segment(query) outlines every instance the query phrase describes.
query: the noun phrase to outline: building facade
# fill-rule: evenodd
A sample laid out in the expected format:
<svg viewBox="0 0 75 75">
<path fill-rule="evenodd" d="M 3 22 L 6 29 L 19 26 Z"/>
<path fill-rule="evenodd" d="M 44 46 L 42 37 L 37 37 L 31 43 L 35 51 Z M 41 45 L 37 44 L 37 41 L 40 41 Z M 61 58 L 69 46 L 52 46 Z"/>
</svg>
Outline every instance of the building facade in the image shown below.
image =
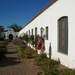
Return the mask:
<svg viewBox="0 0 75 75">
<path fill-rule="evenodd" d="M 24 28 L 20 30 L 19 35 L 20 36 L 21 36 L 25 33 L 36 35 L 45 36 L 45 52 L 49 58 L 49 45 L 51 45 L 51 59 L 60 60 L 60 63 L 70 68 L 75 69 L 75 34 L 73 34 L 75 30 L 75 9 L 74 11 L 75 5 L 75 0 L 53 0 L 43 9 L 30 21 L 23 27 Z"/>
<path fill-rule="evenodd" d="M 8 39 L 13 40 L 13 39 L 18 37 L 18 32 L 16 32 L 11 28 L 10 28 L 5 32 L 1 32 L 1 37 L 5 38 L 3 39 Z"/>
</svg>

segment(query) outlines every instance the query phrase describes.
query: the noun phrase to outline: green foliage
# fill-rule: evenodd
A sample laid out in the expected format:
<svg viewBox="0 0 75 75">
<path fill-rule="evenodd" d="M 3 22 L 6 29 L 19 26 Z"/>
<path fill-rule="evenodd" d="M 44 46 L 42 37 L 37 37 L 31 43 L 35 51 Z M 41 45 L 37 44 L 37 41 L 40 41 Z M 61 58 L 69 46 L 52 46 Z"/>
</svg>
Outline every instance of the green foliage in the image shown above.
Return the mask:
<svg viewBox="0 0 75 75">
<path fill-rule="evenodd" d="M 9 43 L 9 41 L 5 40 L 4 41 L 0 41 L 0 46 L 4 47 L 8 47 L 7 46 Z"/>
<path fill-rule="evenodd" d="M 35 44 L 34 39 L 34 35 L 30 35 L 29 40 L 33 46 Z"/>
<path fill-rule="evenodd" d="M 34 65 L 35 64 L 39 66 L 41 66 L 41 61 L 45 58 L 47 58 L 47 55 L 44 53 L 41 54 L 36 56 L 34 61 Z"/>
<path fill-rule="evenodd" d="M 6 55 L 4 55 L 7 51 L 7 47 L 6 47 L 8 43 L 5 41 L 0 41 L 0 59 L 4 57 Z"/>
<path fill-rule="evenodd" d="M 59 72 L 59 75 L 75 75 L 75 70 L 69 69 L 65 69 L 67 70 L 63 70 Z"/>
<path fill-rule="evenodd" d="M 39 55 L 35 57 L 34 62 L 35 65 L 41 66 L 42 57 L 41 59 L 40 55 Z"/>
<path fill-rule="evenodd" d="M 30 41 L 34 41 L 34 35 L 30 35 Z"/>
<path fill-rule="evenodd" d="M 40 57 L 43 59 L 43 58 L 47 58 L 47 57 L 46 53 L 41 53 Z"/>
<path fill-rule="evenodd" d="M 0 37 L 0 41 L 4 41 L 4 38 L 2 37 Z"/>
<path fill-rule="evenodd" d="M 15 46 L 17 47 L 18 57 L 21 58 L 23 57 L 23 53 L 20 45 Z"/>
<path fill-rule="evenodd" d="M 1 48 L 0 50 L 0 59 L 4 57 L 5 57 L 4 52 Z"/>
<path fill-rule="evenodd" d="M 23 58 L 24 58 L 28 59 L 33 57 L 34 50 L 28 46 L 23 46 L 19 45 L 21 46 L 17 45 L 18 57 Z"/>
<path fill-rule="evenodd" d="M 0 27 L 0 32 L 4 31 L 4 28 L 1 24 Z"/>
<path fill-rule="evenodd" d="M 3 40 L 9 43 L 10 41 L 10 39 L 5 39 Z"/>
<path fill-rule="evenodd" d="M 59 66 L 60 62 L 58 61 L 47 58 L 45 54 L 43 54 L 36 56 L 36 57 L 34 61 L 34 65 L 35 64 L 42 67 L 43 71 L 44 71 L 44 75 L 75 75 L 75 70 L 68 69 L 66 70 L 62 70 L 60 71 L 56 68 Z"/>
<path fill-rule="evenodd" d="M 28 35 L 29 34 L 23 34 L 25 35 L 22 37 L 20 37 L 28 43 L 29 40 Z"/>
<path fill-rule="evenodd" d="M 57 61 L 49 60 L 51 59 L 45 58 L 47 59 L 43 59 L 41 63 L 41 67 L 43 68 L 45 75 L 58 75 L 58 71 L 57 68 L 58 66 Z"/>
<path fill-rule="evenodd" d="M 24 58 L 28 59 L 33 57 L 34 50 L 28 46 L 23 50 L 23 58 Z"/>
<path fill-rule="evenodd" d="M 35 64 L 42 67 L 43 70 L 45 75 L 58 75 L 58 73 L 57 66 L 58 68 L 59 61 L 52 60 L 48 58 L 47 57 L 45 53 L 41 53 L 43 54 L 36 56 L 35 61 L 34 59 L 34 64 Z"/>
<path fill-rule="evenodd" d="M 12 25 L 8 26 L 8 28 L 11 28 L 16 32 L 20 31 L 22 28 L 23 27 L 16 25 L 18 24 L 13 23 Z"/>
</svg>

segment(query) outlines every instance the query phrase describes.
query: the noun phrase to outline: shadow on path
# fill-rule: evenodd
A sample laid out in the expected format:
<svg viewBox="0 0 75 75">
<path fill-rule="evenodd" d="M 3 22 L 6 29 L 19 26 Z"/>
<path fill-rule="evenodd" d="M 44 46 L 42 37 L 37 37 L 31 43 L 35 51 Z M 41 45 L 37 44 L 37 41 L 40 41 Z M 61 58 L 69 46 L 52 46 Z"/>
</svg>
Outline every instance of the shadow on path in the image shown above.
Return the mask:
<svg viewBox="0 0 75 75">
<path fill-rule="evenodd" d="M 15 54 L 16 53 L 17 55 L 17 52 L 8 52 L 5 54 Z"/>
<path fill-rule="evenodd" d="M 11 57 L 6 57 L 0 61 L 0 67 L 3 67 L 15 65 L 19 64 L 21 62 L 17 59 L 19 58 Z"/>
<path fill-rule="evenodd" d="M 20 62 L 18 58 L 16 48 L 14 44 L 12 43 L 10 43 L 7 48 L 7 53 L 5 55 L 6 57 L 1 60 L 0 61 L 0 67 L 3 67 L 15 65 L 19 64 Z"/>
<path fill-rule="evenodd" d="M 23 59 L 19 60 L 18 57 L 16 47 L 13 43 L 10 43 L 8 47 L 7 48 L 7 54 L 4 55 L 7 57 L 1 60 L 0 61 L 0 75 L 43 75 L 38 73 L 43 73 L 40 67 L 35 65 L 34 64 L 34 59 Z"/>
</svg>

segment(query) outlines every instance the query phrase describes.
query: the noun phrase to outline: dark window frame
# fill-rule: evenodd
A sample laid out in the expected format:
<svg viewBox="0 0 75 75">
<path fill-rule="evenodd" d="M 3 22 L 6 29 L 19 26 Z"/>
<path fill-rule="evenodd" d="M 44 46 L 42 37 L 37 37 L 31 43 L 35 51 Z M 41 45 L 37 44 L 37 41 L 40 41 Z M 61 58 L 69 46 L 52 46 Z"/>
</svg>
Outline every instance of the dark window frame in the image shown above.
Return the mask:
<svg viewBox="0 0 75 75">
<path fill-rule="evenodd" d="M 58 49 L 59 47 L 58 51 L 65 54 L 68 54 L 68 17 L 66 16 L 64 16 L 58 19 Z"/>
<path fill-rule="evenodd" d="M 48 34 L 49 28 L 50 27 L 46 26 L 46 31 L 45 36 L 46 34 L 46 40 L 48 40 Z"/>
<path fill-rule="evenodd" d="M 32 30 L 32 36 L 33 34 L 33 28 Z"/>
<path fill-rule="evenodd" d="M 35 36 L 37 36 L 37 27 L 35 27 Z"/>
<path fill-rule="evenodd" d="M 29 31 L 29 37 L 30 35 L 30 29 Z"/>
</svg>

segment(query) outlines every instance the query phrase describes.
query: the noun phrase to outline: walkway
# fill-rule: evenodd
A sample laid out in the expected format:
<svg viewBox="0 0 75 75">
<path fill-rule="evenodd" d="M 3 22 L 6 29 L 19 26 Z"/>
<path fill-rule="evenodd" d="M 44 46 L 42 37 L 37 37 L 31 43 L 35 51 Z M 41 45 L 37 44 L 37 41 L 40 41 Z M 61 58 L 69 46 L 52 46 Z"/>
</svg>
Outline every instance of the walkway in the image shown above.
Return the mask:
<svg viewBox="0 0 75 75">
<path fill-rule="evenodd" d="M 10 43 L 10 45 L 8 47 L 8 51 L 6 55 L 6 58 L 5 58 L 1 60 L 0 61 L 0 75 L 41 75 L 37 73 L 40 73 L 40 70 L 38 66 L 33 65 L 33 59 L 25 59 L 19 60 L 17 54 L 16 50 L 15 45 L 12 44 L 14 43 Z"/>
</svg>

